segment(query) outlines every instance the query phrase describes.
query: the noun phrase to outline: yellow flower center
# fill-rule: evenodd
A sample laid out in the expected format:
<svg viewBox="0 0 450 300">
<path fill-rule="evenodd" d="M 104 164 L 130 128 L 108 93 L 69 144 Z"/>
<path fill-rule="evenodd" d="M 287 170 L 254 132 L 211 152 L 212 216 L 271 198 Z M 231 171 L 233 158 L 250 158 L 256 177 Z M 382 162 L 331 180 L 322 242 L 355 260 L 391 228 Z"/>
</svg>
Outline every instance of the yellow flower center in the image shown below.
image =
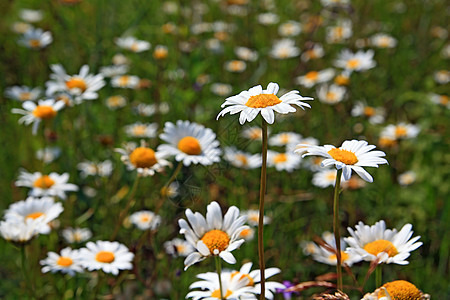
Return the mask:
<svg viewBox="0 0 450 300">
<path fill-rule="evenodd" d="M 122 96 L 112 96 L 107 99 L 107 101 L 109 106 L 114 107 L 122 105 L 124 101 Z"/>
<path fill-rule="evenodd" d="M 394 281 L 384 284 L 382 287 L 386 288 L 387 291 L 392 298 L 394 300 L 418 300 L 422 299 L 422 294 L 421 292 L 416 286 L 409 282 L 402 280 L 396 280 L 398 281 Z"/>
<path fill-rule="evenodd" d="M 44 215 L 44 213 L 40 212 L 34 212 L 29 214 L 28 214 L 25 219 L 36 219 Z"/>
<path fill-rule="evenodd" d="M 330 173 L 326 174 L 326 179 L 330 181 L 335 181 L 336 179 L 336 174 L 333 170 L 333 172 L 328 172 Z"/>
<path fill-rule="evenodd" d="M 223 251 L 228 247 L 230 239 L 228 235 L 224 231 L 218 230 L 212 230 L 206 233 L 205 233 L 201 239 L 203 242 L 209 249 L 211 253 L 214 253 L 214 250 L 218 250 L 219 252 Z"/>
<path fill-rule="evenodd" d="M 355 69 L 360 65 L 360 61 L 357 59 L 351 59 L 347 61 L 347 68 L 351 69 Z"/>
<path fill-rule="evenodd" d="M 341 85 L 348 85 L 349 83 L 349 78 L 347 76 L 339 75 L 334 79 L 336 80 L 334 80 L 336 84 Z"/>
<path fill-rule="evenodd" d="M 340 38 L 343 37 L 343 33 L 344 31 L 343 27 L 336 27 L 334 33 L 335 31 L 336 38 Z"/>
<path fill-rule="evenodd" d="M 234 60 L 230 62 L 228 66 L 231 71 L 242 71 L 244 68 L 244 63 L 242 61 L 236 60 Z"/>
<path fill-rule="evenodd" d="M 236 160 L 240 162 L 243 166 L 247 166 L 248 165 L 248 161 L 245 155 L 241 154 L 237 154 L 235 157 Z"/>
<path fill-rule="evenodd" d="M 175 246 L 177 252 L 180 253 L 184 253 L 186 249 L 187 248 L 183 245 L 179 245 Z"/>
<path fill-rule="evenodd" d="M 316 71 L 310 71 L 312 72 L 308 72 L 305 76 L 305 78 L 312 81 L 316 81 L 318 78 L 318 74 L 320 74 Z"/>
<path fill-rule="evenodd" d="M 364 250 L 371 254 L 376 256 L 380 253 L 385 252 L 390 256 L 388 257 L 392 257 L 398 254 L 398 252 L 396 248 L 391 242 L 386 240 L 381 239 L 366 244 L 364 247 Z"/>
<path fill-rule="evenodd" d="M 248 283 L 246 286 L 254 286 L 255 283 L 254 282 L 253 278 L 248 274 L 241 274 L 240 272 L 236 271 L 235 271 L 231 274 L 231 278 L 232 278 L 237 275 L 241 275 L 239 280 L 243 280 L 243 279 L 247 278 L 249 282 Z"/>
<path fill-rule="evenodd" d="M 380 137 L 379 142 L 380 146 L 383 147 L 391 147 L 395 145 L 396 143 L 395 139 L 393 139 L 386 137 Z"/>
<path fill-rule="evenodd" d="M 72 89 L 76 88 L 81 90 L 83 92 L 87 89 L 87 85 L 85 81 L 81 78 L 77 77 L 74 77 L 67 81 L 66 80 L 66 85 L 68 89 Z"/>
<path fill-rule="evenodd" d="M 127 86 L 128 82 L 129 84 L 130 77 L 126 75 L 122 76 L 120 76 L 118 80 L 119 82 L 119 86 Z"/>
<path fill-rule="evenodd" d="M 319 57 L 318 56 L 316 51 L 317 50 L 311 49 L 307 51 L 307 55 L 308 55 L 310 59 L 314 59 Z"/>
<path fill-rule="evenodd" d="M 252 129 L 250 133 L 250 139 L 256 140 L 257 139 L 261 139 L 262 137 L 262 130 L 260 129 Z"/>
<path fill-rule="evenodd" d="M 282 163 L 287 161 L 287 155 L 284 153 L 278 153 L 280 154 L 276 154 L 274 158 L 274 163 Z"/>
<path fill-rule="evenodd" d="M 83 237 L 82 236 L 79 232 L 75 232 L 73 236 L 74 241 L 79 242 L 81 242 Z"/>
<path fill-rule="evenodd" d="M 153 55 L 155 59 L 164 59 L 168 56 L 168 52 L 166 48 L 158 48 L 154 51 Z"/>
<path fill-rule="evenodd" d="M 130 46 L 130 50 L 132 50 L 134 52 L 138 52 L 139 50 L 139 44 L 136 42 L 135 42 Z"/>
<path fill-rule="evenodd" d="M 281 143 L 284 144 L 288 144 L 290 140 L 290 138 L 289 134 L 282 134 L 280 137 Z"/>
<path fill-rule="evenodd" d="M 140 218 L 140 220 L 141 222 L 146 223 L 150 221 L 150 217 L 146 215 L 142 215 Z"/>
<path fill-rule="evenodd" d="M 405 137 L 407 134 L 407 129 L 405 127 L 401 126 L 397 126 L 395 130 L 395 135 L 398 137 Z"/>
<path fill-rule="evenodd" d="M 439 103 L 442 105 L 448 105 L 449 101 L 449 97 L 445 95 L 441 95 L 439 99 Z"/>
<path fill-rule="evenodd" d="M 55 183 L 55 181 L 47 175 L 44 175 L 34 181 L 33 186 L 39 188 L 43 189 L 47 189 L 54 185 Z"/>
<path fill-rule="evenodd" d="M 179 150 L 189 155 L 200 155 L 202 151 L 201 146 L 198 139 L 195 138 L 191 136 L 186 136 L 179 141 L 177 146 Z"/>
<path fill-rule="evenodd" d="M 145 135 L 147 127 L 144 125 L 137 125 L 133 127 L 133 131 L 132 129 L 134 135 L 139 136 Z"/>
<path fill-rule="evenodd" d="M 137 147 L 129 156 L 130 161 L 135 167 L 140 168 L 149 168 L 153 166 L 153 165 L 157 163 L 157 161 L 154 150 L 144 147 Z"/>
<path fill-rule="evenodd" d="M 346 261 L 349 257 L 350 256 L 346 253 L 342 251 L 341 252 L 341 262 L 342 262 Z M 333 254 L 329 256 L 329 259 L 333 261 L 337 261 L 337 257 L 336 254 Z"/>
<path fill-rule="evenodd" d="M 251 229 L 245 229 L 241 231 L 240 236 L 241 237 L 247 237 L 251 235 Z"/>
<path fill-rule="evenodd" d="M 370 117 L 374 115 L 375 115 L 375 109 L 372 107 L 367 106 L 367 107 L 364 108 L 364 114 L 365 116 Z"/>
<path fill-rule="evenodd" d="M 41 44 L 40 40 L 36 39 L 30 39 L 29 42 L 28 41 L 30 47 L 34 48 L 38 48 Z"/>
<path fill-rule="evenodd" d="M 46 105 L 39 105 L 33 110 L 32 114 L 37 118 L 42 119 L 50 119 L 55 117 L 57 113 L 53 108 L 52 106 Z"/>
<path fill-rule="evenodd" d="M 211 297 L 219 299 L 223 299 L 222 298 L 220 294 L 220 289 L 216 289 L 218 290 L 214 290 L 211 294 Z M 227 289 L 225 295 L 223 295 L 224 300 L 225 299 L 231 295 L 232 295 L 232 291 L 231 291 Z"/>
<path fill-rule="evenodd" d="M 115 260 L 115 256 L 113 252 L 107 251 L 99 251 L 96 255 L 95 259 L 99 262 L 104 263 L 110 263 L 114 261 Z"/>
<path fill-rule="evenodd" d="M 20 92 L 19 99 L 22 101 L 26 101 L 31 99 L 31 93 L 29 92 L 22 92 L 21 94 Z"/>
<path fill-rule="evenodd" d="M 326 99 L 333 102 L 337 100 L 337 94 L 334 92 L 329 91 L 328 93 L 327 91 L 326 98 Z"/>
<path fill-rule="evenodd" d="M 358 160 L 356 156 L 353 152 L 348 151 L 337 148 L 334 148 L 327 152 L 332 158 L 347 165 L 352 165 L 357 164 Z"/>
<path fill-rule="evenodd" d="M 60 256 L 56 263 L 56 264 L 63 267 L 68 267 L 72 265 L 73 264 L 73 260 L 69 257 Z"/>
<path fill-rule="evenodd" d="M 247 102 L 244 104 L 248 107 L 255 108 L 263 108 L 276 105 L 282 102 L 276 95 L 272 94 L 258 94 L 260 95 L 251 96 Z"/>
</svg>

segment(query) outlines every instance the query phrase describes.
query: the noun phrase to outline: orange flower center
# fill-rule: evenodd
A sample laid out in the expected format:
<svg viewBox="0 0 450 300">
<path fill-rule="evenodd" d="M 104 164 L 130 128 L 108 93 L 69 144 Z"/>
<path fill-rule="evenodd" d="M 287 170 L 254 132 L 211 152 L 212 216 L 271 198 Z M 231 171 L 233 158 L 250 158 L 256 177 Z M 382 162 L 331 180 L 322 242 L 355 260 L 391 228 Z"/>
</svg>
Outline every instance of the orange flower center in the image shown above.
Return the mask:
<svg viewBox="0 0 450 300">
<path fill-rule="evenodd" d="M 393 139 L 386 137 L 380 137 L 379 142 L 380 146 L 383 147 L 391 147 L 395 145 L 396 143 L 395 139 Z"/>
<path fill-rule="evenodd" d="M 126 75 L 119 77 L 119 86 L 125 86 L 129 83 L 130 77 Z"/>
<path fill-rule="evenodd" d="M 66 257 L 62 256 L 56 261 L 57 265 L 64 267 L 68 267 L 72 265 L 73 264 L 73 260 L 69 257 Z"/>
<path fill-rule="evenodd" d="M 55 181 L 47 175 L 44 175 L 34 181 L 33 186 L 39 188 L 43 189 L 47 189 L 54 185 L 55 183 Z"/>
<path fill-rule="evenodd" d="M 155 50 L 153 54 L 154 58 L 159 59 L 164 59 L 168 56 L 168 52 L 167 49 L 163 48 L 159 48 L 155 49 Z"/>
<path fill-rule="evenodd" d="M 21 94 L 20 92 L 19 99 L 22 101 L 30 100 L 31 98 L 31 93 L 29 92 L 22 92 Z"/>
<path fill-rule="evenodd" d="M 141 136 L 145 135 L 147 128 L 145 125 L 136 125 L 135 127 L 134 125 L 132 132 L 133 130 L 133 134 L 137 136 Z"/>
<path fill-rule="evenodd" d="M 442 105 L 448 105 L 449 101 L 449 97 L 445 95 L 441 95 L 439 99 L 439 103 Z"/>
<path fill-rule="evenodd" d="M 30 39 L 29 42 L 28 41 L 30 47 L 34 48 L 38 48 L 41 44 L 40 40 L 36 39 Z"/>
<path fill-rule="evenodd" d="M 309 80 L 316 81 L 318 78 L 318 74 L 320 74 L 316 71 L 310 71 L 312 72 L 308 72 L 305 76 L 305 78 Z"/>
<path fill-rule="evenodd" d="M 287 161 L 287 155 L 284 153 L 278 153 L 280 154 L 276 154 L 274 158 L 274 162 L 277 163 L 282 163 Z"/>
<path fill-rule="evenodd" d="M 334 79 L 336 80 L 334 80 L 336 84 L 341 85 L 348 85 L 349 83 L 349 78 L 347 76 L 339 75 Z"/>
<path fill-rule="evenodd" d="M 113 252 L 107 251 L 99 251 L 96 255 L 95 259 L 99 262 L 104 263 L 110 263 L 114 261 L 115 260 L 115 256 Z"/>
<path fill-rule="evenodd" d="M 254 282 L 253 278 L 248 274 L 241 274 L 240 272 L 236 271 L 235 271 L 231 274 L 231 278 L 232 278 L 237 275 L 241 275 L 239 280 L 243 280 L 243 279 L 247 278 L 249 282 L 248 283 L 246 286 L 254 286 L 255 283 Z"/>
<path fill-rule="evenodd" d="M 401 126 L 397 126 L 395 130 L 395 135 L 398 137 L 405 137 L 407 134 L 407 129 L 405 127 Z"/>
<path fill-rule="evenodd" d="M 72 89 L 76 88 L 84 92 L 87 88 L 86 82 L 81 78 L 77 77 L 74 77 L 67 81 L 66 80 L 66 85 L 68 89 Z"/>
<path fill-rule="evenodd" d="M 336 101 L 337 99 L 337 94 L 334 92 L 328 91 L 330 92 L 327 92 L 326 96 L 327 100 L 332 101 Z"/>
<path fill-rule="evenodd" d="M 349 255 L 346 253 L 342 251 L 341 252 L 341 262 L 343 262 L 349 258 Z M 333 261 L 337 261 L 337 257 L 336 254 L 333 254 L 329 256 L 329 259 Z"/>
<path fill-rule="evenodd" d="M 330 173 L 326 174 L 326 179 L 330 181 L 335 181 L 336 179 L 336 174 L 333 170 L 333 172 L 328 172 Z"/>
<path fill-rule="evenodd" d="M 282 102 L 276 95 L 272 94 L 258 94 L 260 95 L 251 96 L 247 102 L 244 104 L 248 107 L 255 108 L 263 108 L 276 105 Z"/>
<path fill-rule="evenodd" d="M 220 251 L 219 252 L 223 251 L 228 247 L 230 239 L 228 235 L 224 231 L 218 230 L 212 230 L 206 233 L 205 233 L 201 239 L 203 242 L 209 249 L 212 254 L 216 250 Z"/>
<path fill-rule="evenodd" d="M 37 118 L 42 119 L 50 119 L 55 117 L 57 113 L 53 108 L 52 106 L 46 105 L 39 105 L 33 110 L 32 114 Z"/>
<path fill-rule="evenodd" d="M 382 287 L 386 288 L 387 291 L 392 298 L 392 299 L 397 300 L 418 300 L 422 299 L 422 294 L 420 290 L 414 285 L 413 284 L 403 280 L 396 280 L 398 281 L 394 281 L 384 284 Z"/>
<path fill-rule="evenodd" d="M 240 236 L 241 237 L 245 237 L 250 236 L 251 232 L 251 230 L 249 229 L 245 229 L 241 231 Z"/>
<path fill-rule="evenodd" d="M 347 68 L 351 69 L 355 69 L 360 66 L 360 61 L 357 59 L 351 59 L 347 61 Z"/>
<path fill-rule="evenodd" d="M 150 221 L 150 217 L 146 215 L 142 215 L 140 218 L 140 220 L 141 222 L 146 223 Z"/>
<path fill-rule="evenodd" d="M 392 257 L 398 254 L 398 252 L 396 248 L 391 242 L 386 240 L 381 239 L 366 244 L 364 247 L 364 251 L 365 250 L 369 253 L 376 256 L 380 253 L 385 252 L 390 256 L 388 257 Z"/>
<path fill-rule="evenodd" d="M 136 42 L 135 42 L 130 46 L 130 50 L 132 50 L 134 52 L 138 52 L 139 50 L 139 44 Z"/>
<path fill-rule="evenodd" d="M 144 147 L 137 147 L 129 156 L 130 161 L 135 167 L 140 168 L 149 168 L 153 166 L 153 165 L 157 163 L 157 161 L 154 150 Z"/>
<path fill-rule="evenodd" d="M 375 115 L 375 109 L 372 107 L 367 106 L 367 107 L 364 108 L 364 114 L 365 116 L 370 117 L 374 115 Z"/>
<path fill-rule="evenodd" d="M 36 219 L 44 215 L 44 213 L 40 212 L 34 212 L 29 214 L 28 214 L 25 219 Z"/>
<path fill-rule="evenodd" d="M 220 294 L 220 289 L 216 289 L 218 290 L 214 290 L 211 294 L 211 297 L 215 298 L 220 299 L 224 298 L 225 299 L 231 295 L 232 295 L 232 291 L 231 291 L 227 289 L 225 295 L 224 294 L 222 298 Z"/>
<path fill-rule="evenodd" d="M 348 151 L 337 148 L 334 148 L 327 152 L 332 158 L 347 165 L 352 165 L 357 164 L 358 160 L 356 156 L 353 152 Z"/>
<path fill-rule="evenodd" d="M 231 71 L 240 71 L 244 69 L 244 63 L 242 61 L 236 60 L 234 60 L 230 62 L 228 66 Z"/>
<path fill-rule="evenodd" d="M 189 155 L 200 155 L 202 151 L 201 146 L 198 139 L 195 138 L 191 136 L 186 136 L 179 141 L 177 146 L 179 150 Z"/>
<path fill-rule="evenodd" d="M 248 165 L 248 161 L 245 155 L 241 154 L 237 154 L 235 157 L 236 160 L 240 162 L 243 166 L 247 166 Z"/>
<path fill-rule="evenodd" d="M 260 129 L 253 129 L 250 133 L 250 139 L 252 139 L 256 140 L 257 139 L 261 139 L 262 137 L 262 130 Z"/>
</svg>

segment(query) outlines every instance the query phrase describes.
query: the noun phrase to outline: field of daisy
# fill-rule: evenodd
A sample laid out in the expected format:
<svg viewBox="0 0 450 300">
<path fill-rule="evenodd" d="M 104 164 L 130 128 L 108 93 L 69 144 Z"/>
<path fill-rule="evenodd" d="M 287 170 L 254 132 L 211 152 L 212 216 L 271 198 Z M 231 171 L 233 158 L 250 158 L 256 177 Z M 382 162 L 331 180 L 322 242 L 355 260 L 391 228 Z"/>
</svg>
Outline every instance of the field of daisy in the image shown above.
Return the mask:
<svg viewBox="0 0 450 300">
<path fill-rule="evenodd" d="M 118 1 L 49 0 L 0 1 L 1 82 L 0 87 L 0 189 L 3 195 L 0 205 L 0 299 L 396 299 L 446 299 L 450 293 L 450 264 L 449 117 L 450 47 L 447 24 L 450 7 L 446 1 L 274 0 Z"/>
</svg>

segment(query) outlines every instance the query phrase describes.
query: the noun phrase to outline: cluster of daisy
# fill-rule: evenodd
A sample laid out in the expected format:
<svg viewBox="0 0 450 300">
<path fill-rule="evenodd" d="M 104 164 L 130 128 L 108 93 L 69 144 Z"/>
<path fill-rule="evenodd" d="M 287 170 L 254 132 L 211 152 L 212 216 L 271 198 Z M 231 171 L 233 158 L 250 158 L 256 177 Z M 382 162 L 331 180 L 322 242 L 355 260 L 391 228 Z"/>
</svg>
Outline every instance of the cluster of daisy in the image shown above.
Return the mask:
<svg viewBox="0 0 450 300">
<path fill-rule="evenodd" d="M 43 11 L 39 10 L 23 9 L 19 11 L 19 16 L 22 21 L 15 22 L 12 26 L 12 30 L 16 33 L 21 35 L 18 41 L 19 45 L 35 50 L 37 50 L 45 48 L 52 43 L 53 39 L 51 32 L 42 30 L 41 28 L 35 28 L 32 24 L 41 22 L 44 17 Z"/>
</svg>

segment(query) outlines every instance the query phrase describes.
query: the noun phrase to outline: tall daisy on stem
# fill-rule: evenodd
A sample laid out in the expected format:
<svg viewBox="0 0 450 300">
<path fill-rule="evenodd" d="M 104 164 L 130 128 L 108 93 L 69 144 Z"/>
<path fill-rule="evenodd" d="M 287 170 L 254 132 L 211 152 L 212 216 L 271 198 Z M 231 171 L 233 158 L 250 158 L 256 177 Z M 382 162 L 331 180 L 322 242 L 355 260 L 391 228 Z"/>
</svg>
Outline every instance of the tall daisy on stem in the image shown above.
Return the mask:
<svg viewBox="0 0 450 300">
<path fill-rule="evenodd" d="M 363 179 L 368 182 L 373 182 L 373 177 L 362 167 L 378 167 L 379 164 L 388 164 L 387 160 L 383 158 L 386 154 L 381 151 L 372 151 L 376 146 L 372 145 L 368 145 L 368 142 L 364 141 L 353 140 L 349 141 L 348 140 L 343 142 L 342 146 L 338 148 L 332 145 L 316 146 L 301 144 L 297 146 L 295 152 L 301 154 L 303 153 L 302 157 L 313 155 L 325 157 L 321 164 L 324 167 L 335 165 L 337 172 L 334 194 L 333 215 L 334 213 L 333 224 L 333 228 L 336 244 L 336 249 L 340 249 L 340 235 L 339 228 L 340 224 L 339 217 L 339 198 L 341 178 L 343 174 L 344 180 L 349 180 L 353 170 Z M 342 291 L 342 259 L 340 251 L 336 251 L 337 261 L 337 271 L 338 289 Z"/>
<path fill-rule="evenodd" d="M 218 114 L 217 119 L 222 116 L 228 113 L 233 114 L 240 113 L 239 121 L 241 125 L 245 123 L 245 121 L 250 122 L 256 118 L 259 113 L 261 113 L 262 119 L 262 159 L 260 189 L 259 216 L 258 237 L 258 245 L 259 261 L 261 276 L 261 290 L 260 299 L 265 299 L 265 276 L 264 272 L 265 268 L 263 238 L 264 202 L 266 187 L 267 154 L 268 136 L 267 130 L 268 124 L 274 124 L 274 111 L 278 113 L 285 114 L 296 111 L 295 105 L 303 109 L 306 107 L 310 108 L 309 104 L 301 101 L 304 100 L 314 100 L 310 97 L 303 97 L 295 90 L 289 92 L 280 97 L 276 96 L 279 90 L 279 85 L 272 82 L 268 84 L 267 89 L 263 89 L 261 85 L 253 87 L 236 95 L 226 98 L 226 101 L 220 106 L 224 109 Z"/>
</svg>

